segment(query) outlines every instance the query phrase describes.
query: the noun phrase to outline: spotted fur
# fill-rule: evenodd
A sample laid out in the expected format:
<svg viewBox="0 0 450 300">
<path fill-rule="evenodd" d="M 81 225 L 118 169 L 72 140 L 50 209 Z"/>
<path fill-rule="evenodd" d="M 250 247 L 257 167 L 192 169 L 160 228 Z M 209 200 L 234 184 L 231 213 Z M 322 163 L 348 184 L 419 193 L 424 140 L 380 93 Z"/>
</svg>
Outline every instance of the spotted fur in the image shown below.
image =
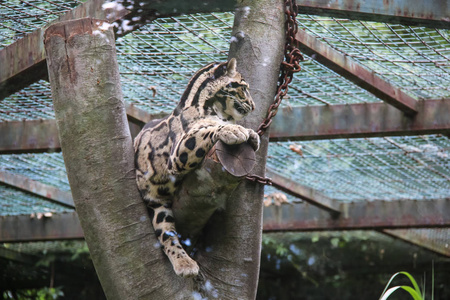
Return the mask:
<svg viewBox="0 0 450 300">
<path fill-rule="evenodd" d="M 238 144 L 248 141 L 256 151 L 259 147 L 259 137 L 254 131 L 234 124 L 256 108 L 250 95 L 248 85 L 236 70 L 236 60 L 232 59 L 227 63 L 212 63 L 199 70 L 191 79 L 178 105 L 170 115 L 163 119 L 152 121 L 146 124 L 135 140 L 135 161 L 137 185 L 148 209 L 156 235 L 164 251 L 170 260 L 177 275 L 185 277 L 197 276 L 199 269 L 197 263 L 191 259 L 182 246 L 175 228 L 172 210 L 172 200 L 185 175 L 200 166 L 205 156 L 219 139 L 227 144 Z"/>
</svg>

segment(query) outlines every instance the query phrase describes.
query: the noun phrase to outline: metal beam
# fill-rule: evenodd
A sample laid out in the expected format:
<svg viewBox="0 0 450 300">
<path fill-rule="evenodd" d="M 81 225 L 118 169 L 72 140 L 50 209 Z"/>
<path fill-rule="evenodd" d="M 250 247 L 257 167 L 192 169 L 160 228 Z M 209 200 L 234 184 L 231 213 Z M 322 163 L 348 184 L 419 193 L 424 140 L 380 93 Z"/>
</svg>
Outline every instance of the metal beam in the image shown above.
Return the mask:
<svg viewBox="0 0 450 300">
<path fill-rule="evenodd" d="M 311 204 L 327 211 L 331 213 L 334 218 L 340 214 L 340 210 L 339 203 L 333 199 L 329 198 L 317 191 L 309 187 L 304 186 L 299 183 L 292 180 L 272 170 L 268 169 L 266 171 L 266 176 L 272 179 L 273 186 L 285 192 L 301 199 Z"/>
<path fill-rule="evenodd" d="M 20 175 L 7 172 L 3 171 L 0 171 L 0 183 L 4 183 L 19 189 L 48 199 L 59 204 L 62 204 L 73 208 L 74 206 L 73 198 L 71 192 L 63 191 L 53 186 L 48 185 L 31 179 L 25 176 Z"/>
<path fill-rule="evenodd" d="M 81 239 L 85 237 L 82 230 L 76 212 L 70 213 L 54 214 L 50 217 L 44 217 L 40 219 L 36 218 L 32 218 L 28 215 L 12 216 L 0 216 L 0 242 L 14 242 L 37 241 L 59 240 L 76 239 Z"/>
<path fill-rule="evenodd" d="M 44 120 L 14 121 L 0 122 L 0 150 L 0 154 L 17 153 L 24 153 L 56 151 L 61 151 L 56 121 L 53 119 L 48 119 Z M 164 117 L 167 114 L 149 114 L 148 112 L 138 108 L 130 103 L 126 102 L 125 105 L 130 127 L 132 129 L 133 137 L 139 132 L 143 125 L 152 120 Z"/>
<path fill-rule="evenodd" d="M 48 77 L 47 72 L 47 67 L 45 59 L 45 53 L 43 35 L 45 28 L 40 28 L 18 40 L 10 45 L 0 50 L 0 100 L 41 79 L 45 79 Z M 103 10 L 102 7 L 104 0 L 90 0 L 81 4 L 72 10 L 57 19 L 51 23 L 92 16 L 96 18 L 105 19 L 108 15 L 108 20 L 112 22 L 121 18 L 129 12 L 125 10 L 119 11 L 107 10 Z"/>
<path fill-rule="evenodd" d="M 2 137 L 0 140 L 0 154 L 13 153 L 36 152 L 56 151 L 60 151 L 60 146 L 57 127 L 54 119 L 48 119 L 50 120 L 24 121 L 0 122 L 0 136 Z"/>
<path fill-rule="evenodd" d="M 390 236 L 404 241 L 414 245 L 422 247 L 434 252 L 445 256 L 450 257 L 450 248 L 448 244 L 448 239 L 449 234 L 444 234 L 447 238 L 446 240 L 440 239 L 434 239 L 428 235 L 434 231 L 438 232 L 443 231 L 450 232 L 450 228 L 445 229 L 436 229 L 428 230 L 402 229 L 387 229 L 380 231 L 383 233 Z"/>
<path fill-rule="evenodd" d="M 399 88 L 394 86 L 390 83 L 374 72 L 366 68 L 356 61 L 331 47 L 326 43 L 321 41 L 313 35 L 306 32 L 307 30 L 299 29 L 297 36 L 299 43 L 299 48 L 305 53 L 314 57 L 319 62 L 363 88 L 369 91 L 384 101 L 396 107 L 409 115 L 413 115 L 417 113 L 417 100 L 405 93 Z"/>
<path fill-rule="evenodd" d="M 414 200 L 378 201 L 351 203 L 341 203 L 339 208 L 342 212 L 338 218 L 334 218 L 326 211 L 306 202 L 297 204 L 287 204 L 279 206 L 270 206 L 264 208 L 263 228 L 265 232 L 284 231 L 322 231 L 345 230 L 372 230 L 418 228 L 450 228 L 450 199 L 442 199 L 440 200 L 430 200 L 418 201 Z M 84 237 L 76 212 L 68 213 L 54 214 L 50 217 L 44 217 L 39 219 L 28 216 L 0 216 L 0 242 L 16 242 L 46 240 L 80 239 Z"/>
<path fill-rule="evenodd" d="M 370 103 L 318 106 L 311 106 L 288 108 L 283 108 L 278 111 L 270 129 L 270 140 L 307 140 L 324 139 L 370 137 L 401 135 L 417 135 L 441 133 L 446 134 L 450 133 L 450 119 L 447 114 L 450 110 L 450 98 L 442 100 L 423 100 L 418 102 L 416 115 L 412 117 L 407 117 L 399 110 L 386 103 Z"/>
<path fill-rule="evenodd" d="M 333 218 L 325 211 L 307 203 L 267 207 L 264 211 L 264 229 L 266 232 L 277 231 L 319 231 L 342 230 L 363 230 L 386 229 L 419 228 L 435 228 L 450 227 L 450 199 L 441 199 L 439 200 L 425 200 L 421 201 L 413 200 L 379 201 L 365 201 L 349 203 L 340 203 L 340 209 L 341 213 L 338 218 Z"/>
<path fill-rule="evenodd" d="M 164 117 L 168 114 L 161 113 L 163 114 L 150 114 L 150 113 L 135 106 L 131 103 L 127 102 L 125 102 L 125 107 L 128 118 L 129 121 L 142 126 L 146 124 L 148 122 L 152 120 L 159 119 Z"/>
<path fill-rule="evenodd" d="M 417 135 L 441 133 L 450 135 L 450 119 L 448 115 L 450 108 L 450 98 L 442 100 L 433 100 L 419 101 L 417 107 L 418 113 L 413 117 L 408 117 L 392 106 L 385 103 L 370 103 L 321 106 L 310 106 L 279 109 L 270 129 L 270 141 L 289 140 L 309 140 L 324 139 L 370 137 L 401 135 Z M 49 151 L 60 151 L 59 139 L 55 120 L 38 120 L 36 121 L 22 121 L 0 122 L 0 153 L 42 152 Z M 152 115 L 145 111 L 136 107 L 132 104 L 126 102 L 126 111 L 132 127 L 135 123 L 141 126 L 151 120 L 164 117 L 164 114 Z"/>
<path fill-rule="evenodd" d="M 346 18 L 371 21 L 393 23 L 397 23 L 409 25 L 427 26 L 429 27 L 450 29 L 449 11 L 450 7 L 448 0 L 438 1 L 416 0 L 392 0 L 388 1 L 384 0 L 322 0 L 301 0 L 299 4 L 299 13 Z"/>
</svg>

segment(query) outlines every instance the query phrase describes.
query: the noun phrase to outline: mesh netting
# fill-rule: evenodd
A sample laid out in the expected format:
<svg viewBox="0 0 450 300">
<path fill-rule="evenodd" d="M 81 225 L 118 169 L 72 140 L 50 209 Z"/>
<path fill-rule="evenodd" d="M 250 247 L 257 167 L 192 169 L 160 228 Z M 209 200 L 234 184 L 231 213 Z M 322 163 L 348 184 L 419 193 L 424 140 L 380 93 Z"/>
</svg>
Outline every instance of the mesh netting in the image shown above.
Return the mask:
<svg viewBox="0 0 450 300">
<path fill-rule="evenodd" d="M 6 1 L 0 1 L 0 49 L 8 45 L 21 38 L 25 35 L 45 26 L 51 21 L 55 19 L 59 16 L 69 11 L 84 1 L 76 0 L 31 0 L 27 1 L 19 0 L 10 0 Z"/>
<path fill-rule="evenodd" d="M 449 139 L 440 135 L 425 136 L 334 140 L 298 142 L 284 142 L 272 143 L 269 152 L 267 166 L 300 183 L 321 192 L 327 196 L 342 201 L 387 200 L 413 199 L 421 200 L 445 198 L 449 196 L 450 186 L 450 159 L 449 155 L 450 145 Z M 295 144 L 297 149 L 301 147 L 303 153 L 302 157 L 288 148 Z"/>
<path fill-rule="evenodd" d="M 54 212 L 59 212 L 74 211 L 71 209 L 66 207 L 52 202 L 42 197 L 37 196 L 23 192 L 0 183 L 0 209 L 1 215 L 16 215 L 37 213 Z"/>
<path fill-rule="evenodd" d="M 406 92 L 420 99 L 437 98 L 448 98 L 450 94 L 450 50 L 448 46 L 450 41 L 450 31 L 446 30 L 421 27 L 371 22 L 304 15 L 300 15 L 297 19 L 299 23 L 299 28 L 304 29 L 343 54 L 356 60 L 364 66 L 392 82 Z"/>
<path fill-rule="evenodd" d="M 181 97 L 189 79 L 197 70 L 211 62 L 226 60 L 233 18 L 233 14 L 229 13 L 220 14 L 199 14 L 177 17 L 157 19 L 150 24 L 118 40 L 116 44 L 121 76 L 124 98 L 142 108 L 154 113 L 171 112 Z"/>
<path fill-rule="evenodd" d="M 34 120 L 41 119 L 53 119 L 55 118 L 51 96 L 51 91 L 50 84 L 44 80 L 40 80 L 39 82 L 35 83 L 8 97 L 1 101 L 0 102 L 0 121 Z"/>
<path fill-rule="evenodd" d="M 56 187 L 62 190 L 67 191 L 71 190 L 69 186 L 62 153 L 43 153 L 41 154 L 22 154 L 0 155 L 0 171 L 3 171 L 19 175 L 25 176 L 33 180 Z"/>
<path fill-rule="evenodd" d="M 234 15 L 230 13 L 210 13 L 208 14 L 196 14 L 167 18 L 161 18 L 117 40 L 117 52 L 123 92 L 125 99 L 140 108 L 156 114 L 161 113 L 167 113 L 173 110 L 180 98 L 190 77 L 201 67 L 213 61 L 226 61 Z M 302 65 L 302 71 L 296 74 L 290 88 L 289 92 L 281 106 L 314 105 L 377 102 L 379 99 L 307 56 Z M 51 92 L 48 83 L 41 81 L 5 99 L 0 105 L 0 120 L 45 119 L 54 118 L 50 96 Z M 320 21 L 310 20 L 311 26 L 315 23 Z"/>
</svg>

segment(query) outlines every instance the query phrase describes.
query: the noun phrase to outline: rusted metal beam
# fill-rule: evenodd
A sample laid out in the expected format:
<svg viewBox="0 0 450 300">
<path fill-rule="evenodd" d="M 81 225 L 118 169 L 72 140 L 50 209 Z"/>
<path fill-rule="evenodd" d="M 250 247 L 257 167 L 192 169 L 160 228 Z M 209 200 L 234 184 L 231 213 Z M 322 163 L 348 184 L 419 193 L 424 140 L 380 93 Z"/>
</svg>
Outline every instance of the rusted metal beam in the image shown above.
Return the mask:
<svg viewBox="0 0 450 300">
<path fill-rule="evenodd" d="M 61 148 L 58 135 L 58 131 L 56 123 L 54 119 L 48 119 L 44 120 L 14 121 L 0 122 L 0 150 L 0 154 L 44 152 L 54 151 L 59 152 Z M 137 135 L 143 125 L 151 120 L 161 118 L 166 114 L 151 114 L 129 103 L 125 103 L 128 118 L 131 131 L 133 137 Z"/>
<path fill-rule="evenodd" d="M 68 213 L 54 214 L 50 217 L 43 217 L 39 219 L 28 215 L 10 216 L 0 216 L 0 242 L 15 242 L 38 241 L 58 240 L 77 239 L 83 239 L 84 235 L 79 222 L 76 212 Z"/>
<path fill-rule="evenodd" d="M 448 243 L 450 234 L 447 232 L 450 232 L 450 228 L 440 229 L 442 228 L 438 229 L 421 230 L 413 229 L 387 229 L 381 230 L 381 232 L 392 237 L 399 239 L 414 245 L 419 246 L 434 252 L 445 256 L 450 257 L 450 247 Z M 442 235 L 446 237 L 445 239 L 434 238 L 430 235 L 433 231 L 437 235 Z"/>
<path fill-rule="evenodd" d="M 420 201 L 412 200 L 378 201 L 351 203 L 341 203 L 339 208 L 342 212 L 338 218 L 334 218 L 326 211 L 306 202 L 295 204 L 286 204 L 279 206 L 264 207 L 263 228 L 265 232 L 284 231 L 323 231 L 346 230 L 373 230 L 419 228 L 450 228 L 450 199 Z M 0 216 L 0 242 L 14 242 L 48 240 L 80 239 L 84 237 L 76 212 L 70 213 L 53 214 L 51 217 L 33 218 L 28 215 L 16 216 Z"/>
<path fill-rule="evenodd" d="M 54 119 L 48 120 L 0 122 L 0 154 L 14 153 L 37 152 L 60 151 L 60 145 L 56 123 Z"/>
<path fill-rule="evenodd" d="M 374 72 L 366 68 L 356 61 L 333 48 L 313 35 L 306 32 L 307 30 L 299 29 L 297 36 L 299 43 L 299 48 L 305 53 L 315 58 L 319 62 L 363 88 L 374 94 L 382 100 L 396 107 L 401 110 L 406 114 L 411 116 L 417 113 L 417 107 L 418 101 L 390 83 Z"/>
<path fill-rule="evenodd" d="M 411 25 L 426 26 L 436 28 L 450 28 L 450 6 L 448 0 L 440 1 L 414 0 L 392 0 L 388 1 L 384 0 L 360 0 L 356 1 L 352 0 L 303 0 L 299 2 L 299 13 L 337 17 L 380 22 L 397 23 Z"/>
<path fill-rule="evenodd" d="M 11 173 L 3 171 L 0 171 L 0 182 L 14 187 L 19 189 L 48 199 L 59 204 L 62 204 L 73 208 L 74 206 L 73 198 L 71 192 L 63 191 L 53 186 L 48 185 L 31 179 L 25 176 Z"/>
<path fill-rule="evenodd" d="M 41 79 L 45 79 L 48 77 L 43 40 L 43 34 L 46 28 L 42 28 L 26 35 L 12 44 L 0 50 L 0 100 Z M 101 19 L 107 18 L 112 22 L 125 16 L 129 11 L 124 10 L 115 11 L 111 9 L 103 11 L 102 6 L 105 0 L 90 0 L 81 4 L 72 10 L 52 22 L 58 22 L 90 16 Z"/>
<path fill-rule="evenodd" d="M 435 228 L 450 227 L 450 199 L 441 199 L 437 200 L 426 200 L 422 201 L 412 200 L 380 201 L 365 201 L 349 203 L 341 203 L 340 208 L 341 214 L 336 218 L 332 218 L 327 212 L 308 203 L 304 203 L 269 207 L 264 210 L 264 229 L 266 232 L 277 231 L 319 231 L 342 230 L 363 230 L 386 229 L 423 228 Z"/>
<path fill-rule="evenodd" d="M 433 100 L 419 101 L 417 107 L 418 113 L 413 117 L 407 117 L 399 110 L 385 103 L 373 103 L 321 106 L 311 106 L 288 108 L 283 108 L 279 110 L 271 126 L 270 141 L 289 140 L 305 140 L 347 138 L 391 136 L 396 135 L 417 135 L 441 133 L 450 135 L 450 119 L 448 115 L 450 108 L 450 98 L 440 100 Z M 51 151 L 60 151 L 60 147 L 56 124 L 54 120 L 39 120 L 35 121 L 24 121 L 0 122 L 0 153 L 42 152 Z M 145 111 L 136 107 L 130 103 L 126 103 L 126 111 L 132 128 L 135 135 L 146 122 L 166 116 L 164 114 L 152 115 Z"/>
<path fill-rule="evenodd" d="M 293 181 L 287 177 L 280 174 L 272 170 L 268 169 L 266 171 L 266 176 L 272 179 L 273 186 L 285 192 L 301 199 L 311 204 L 327 211 L 334 217 L 338 216 L 340 214 L 340 210 L 339 203 L 333 199 L 332 199 L 309 187 L 301 185 L 300 183 Z"/>
<path fill-rule="evenodd" d="M 146 124 L 148 122 L 152 120 L 159 119 L 164 117 L 168 114 L 160 113 L 162 114 L 151 114 L 146 111 L 141 109 L 137 107 L 131 103 L 127 102 L 125 102 L 125 107 L 128 118 L 129 121 L 139 125 L 142 126 Z"/>
<path fill-rule="evenodd" d="M 450 98 L 442 100 L 423 100 L 418 102 L 416 115 L 412 117 L 405 116 L 402 112 L 386 103 L 367 103 L 344 105 L 311 106 L 288 108 L 283 108 L 279 110 L 270 129 L 270 140 L 307 140 L 324 139 L 370 137 L 401 135 L 417 135 L 443 133 L 441 134 L 450 134 Z"/>
</svg>

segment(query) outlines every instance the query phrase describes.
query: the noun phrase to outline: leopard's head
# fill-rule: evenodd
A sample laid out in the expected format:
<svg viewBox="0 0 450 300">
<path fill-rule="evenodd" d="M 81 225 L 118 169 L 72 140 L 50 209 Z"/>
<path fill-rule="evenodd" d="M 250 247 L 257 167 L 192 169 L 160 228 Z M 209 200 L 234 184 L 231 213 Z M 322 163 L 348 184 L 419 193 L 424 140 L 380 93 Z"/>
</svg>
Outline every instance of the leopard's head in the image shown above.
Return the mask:
<svg viewBox="0 0 450 300">
<path fill-rule="evenodd" d="M 248 83 L 244 81 L 241 74 L 236 69 L 236 59 L 232 58 L 229 62 L 221 64 L 218 68 L 222 68 L 223 75 L 217 78 L 213 96 L 209 100 L 215 113 L 224 119 L 232 119 L 238 121 L 255 109 L 255 104 L 250 94 Z"/>
</svg>

